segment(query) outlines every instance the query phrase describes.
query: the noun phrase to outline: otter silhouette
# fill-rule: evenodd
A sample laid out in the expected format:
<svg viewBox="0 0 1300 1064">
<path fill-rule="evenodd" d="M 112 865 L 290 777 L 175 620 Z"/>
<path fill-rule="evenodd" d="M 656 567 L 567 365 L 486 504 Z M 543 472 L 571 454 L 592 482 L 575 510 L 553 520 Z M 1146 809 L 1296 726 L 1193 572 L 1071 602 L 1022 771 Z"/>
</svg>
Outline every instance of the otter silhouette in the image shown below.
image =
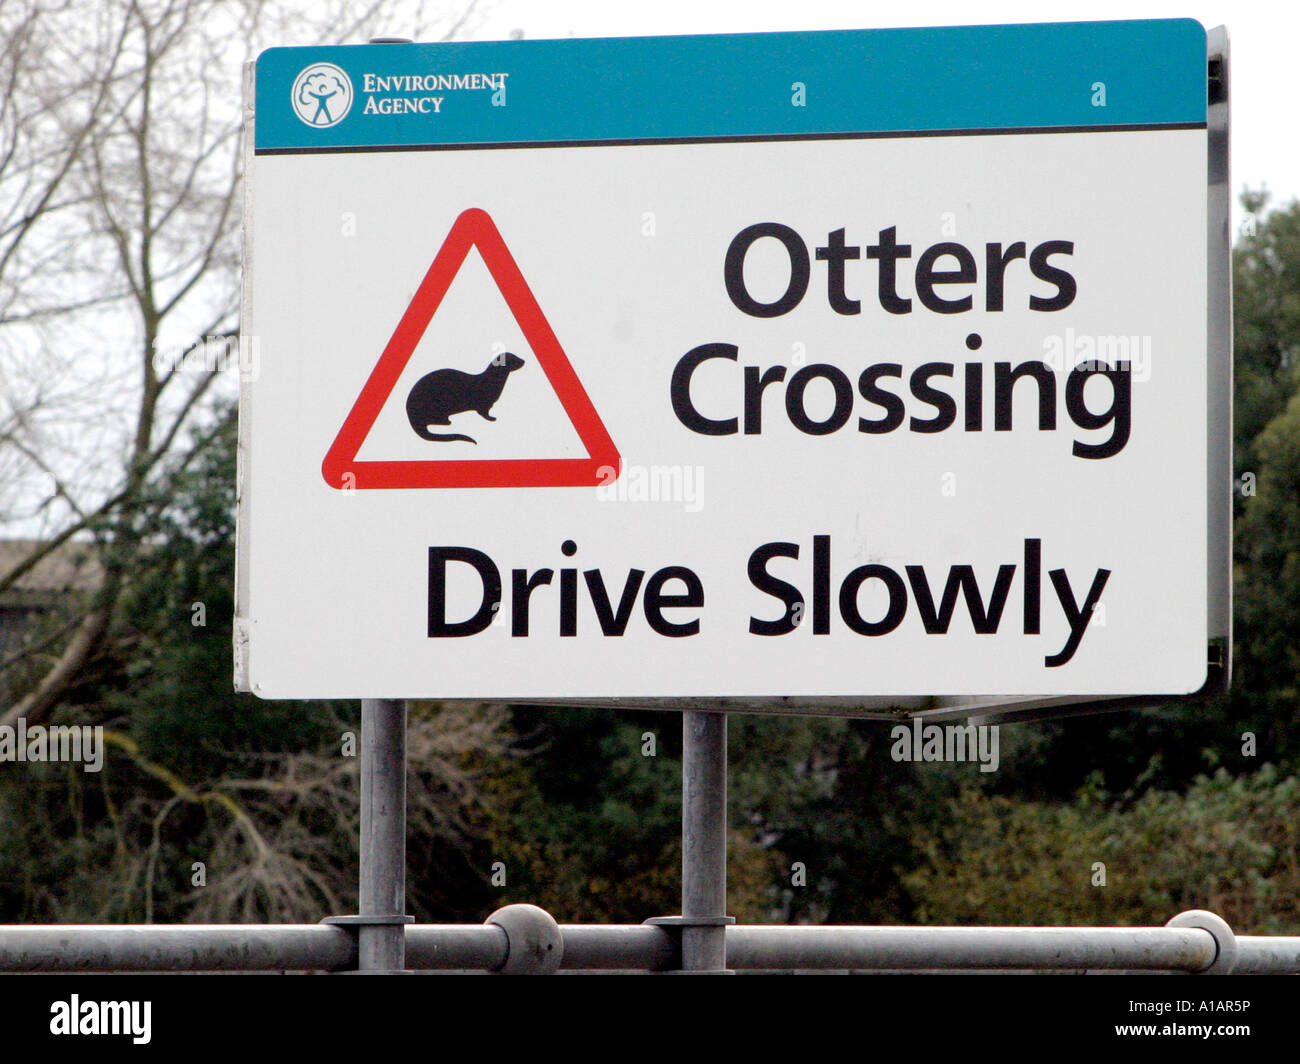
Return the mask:
<svg viewBox="0 0 1300 1064">
<path fill-rule="evenodd" d="M 508 375 L 525 364 L 523 359 L 512 353 L 506 352 L 494 357 L 483 373 L 473 374 L 450 368 L 435 370 L 420 378 L 412 388 L 406 401 L 406 413 L 412 429 L 423 439 L 442 442 L 459 441 L 476 442 L 472 437 L 458 433 L 442 434 L 431 432 L 429 426 L 450 424 L 450 416 L 472 410 L 488 421 L 496 421 L 489 411 L 503 391 Z"/>
</svg>

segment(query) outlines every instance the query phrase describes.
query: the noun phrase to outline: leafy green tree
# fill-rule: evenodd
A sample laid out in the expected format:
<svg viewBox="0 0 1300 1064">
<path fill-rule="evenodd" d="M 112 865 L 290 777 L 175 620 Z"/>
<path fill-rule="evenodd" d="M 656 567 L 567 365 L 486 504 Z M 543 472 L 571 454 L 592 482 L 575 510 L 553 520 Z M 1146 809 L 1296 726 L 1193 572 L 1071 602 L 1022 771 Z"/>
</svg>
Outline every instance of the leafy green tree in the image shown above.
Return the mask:
<svg viewBox="0 0 1300 1064">
<path fill-rule="evenodd" d="M 1234 269 L 1236 332 L 1238 519 L 1236 527 L 1236 646 L 1233 704 L 1244 729 L 1255 732 L 1260 755 L 1295 765 L 1300 757 L 1300 519 L 1300 201 L 1258 218 L 1235 252 Z M 1263 211 L 1268 198 L 1262 194 L 1247 194 L 1242 205 L 1254 216 Z"/>
<path fill-rule="evenodd" d="M 1241 707 L 1243 721 L 1257 734 L 1257 744 L 1266 757 L 1284 758 L 1293 765 L 1300 756 L 1300 579 L 1300 394 L 1296 394 L 1262 431 L 1251 447 L 1258 470 L 1257 493 L 1245 499 L 1244 514 L 1238 525 L 1236 704 Z"/>
<path fill-rule="evenodd" d="M 495 840 L 510 875 L 501 901 L 533 901 L 562 921 L 635 923 L 680 911 L 680 728 L 674 715 L 654 713 L 629 714 L 602 709 L 514 707 L 514 720 L 529 753 L 512 815 Z"/>
<path fill-rule="evenodd" d="M 1197 779 L 1185 793 L 1150 789 L 1130 805 L 1109 800 L 1095 779 L 1070 802 L 1046 802 L 985 795 L 970 787 L 947 803 L 943 827 L 922 833 L 916 842 L 924 860 L 903 878 L 915 897 L 920 921 L 940 924 L 1161 925 L 1181 910 L 1204 907 L 1221 915 L 1242 934 L 1295 934 L 1300 927 L 1300 835 L 1300 777 L 1280 774 L 1270 765 L 1237 777 L 1223 770 Z"/>
<path fill-rule="evenodd" d="M 1254 446 L 1267 424 L 1280 414 L 1295 391 L 1300 369 L 1300 202 L 1295 201 L 1268 212 L 1268 193 L 1247 190 L 1240 199 L 1249 224 L 1233 252 L 1234 362 L 1234 431 L 1238 474 L 1255 469 L 1259 456 Z"/>
</svg>

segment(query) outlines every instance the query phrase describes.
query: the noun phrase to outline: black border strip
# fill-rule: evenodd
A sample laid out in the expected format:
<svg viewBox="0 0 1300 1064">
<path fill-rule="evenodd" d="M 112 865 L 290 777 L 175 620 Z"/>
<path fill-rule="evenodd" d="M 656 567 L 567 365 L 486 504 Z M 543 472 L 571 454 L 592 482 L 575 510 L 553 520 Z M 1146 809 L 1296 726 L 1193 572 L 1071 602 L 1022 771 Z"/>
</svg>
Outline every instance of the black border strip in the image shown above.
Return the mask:
<svg viewBox="0 0 1300 1064">
<path fill-rule="evenodd" d="M 942 137 L 1111 132 L 1134 132 L 1207 129 L 1207 122 L 1035 127 L 984 128 L 922 131 L 863 131 L 753 135 L 649 138 L 430 144 L 255 148 L 254 155 L 298 155 L 512 149 L 674 145 L 711 143 L 742 143 Z"/>
</svg>

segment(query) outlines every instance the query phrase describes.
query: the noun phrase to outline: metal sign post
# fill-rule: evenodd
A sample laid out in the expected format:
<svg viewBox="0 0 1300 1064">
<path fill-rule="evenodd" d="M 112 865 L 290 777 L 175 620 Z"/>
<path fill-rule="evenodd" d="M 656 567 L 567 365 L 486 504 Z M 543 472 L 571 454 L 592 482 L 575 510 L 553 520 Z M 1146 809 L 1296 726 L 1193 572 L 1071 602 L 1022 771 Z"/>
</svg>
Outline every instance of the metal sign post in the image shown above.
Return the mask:
<svg viewBox="0 0 1300 1064">
<path fill-rule="evenodd" d="M 405 962 L 404 925 L 413 919 L 405 915 L 406 741 L 406 704 L 405 700 L 367 699 L 362 701 L 360 867 L 358 950 L 358 971 L 402 971 Z"/>
<path fill-rule="evenodd" d="M 727 804 L 727 718 L 725 712 L 683 711 L 682 800 L 682 914 L 645 920 L 645 924 L 672 930 L 680 972 L 700 974 L 727 974 L 726 926 L 736 922 L 726 914 Z"/>
<path fill-rule="evenodd" d="M 726 970 L 726 925 L 735 921 L 726 915 L 727 803 L 727 718 L 724 713 L 688 711 L 683 714 L 682 815 L 682 931 L 681 938 L 682 970 L 694 972 L 720 972 Z"/>
<path fill-rule="evenodd" d="M 362 708 L 360 786 L 360 815 L 359 902 L 357 915 L 327 917 L 321 922 L 354 931 L 356 967 L 345 970 L 373 974 L 405 971 L 405 926 L 415 919 L 405 914 L 406 776 L 406 700 L 397 699 L 363 699 Z"/>
</svg>

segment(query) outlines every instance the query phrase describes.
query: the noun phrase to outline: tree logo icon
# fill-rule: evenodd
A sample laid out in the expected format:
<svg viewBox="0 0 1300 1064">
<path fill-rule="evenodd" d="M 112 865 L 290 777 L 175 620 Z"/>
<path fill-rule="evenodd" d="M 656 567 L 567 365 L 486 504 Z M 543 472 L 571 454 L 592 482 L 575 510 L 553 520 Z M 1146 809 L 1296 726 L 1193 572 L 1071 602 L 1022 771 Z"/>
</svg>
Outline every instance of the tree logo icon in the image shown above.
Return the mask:
<svg viewBox="0 0 1300 1064">
<path fill-rule="evenodd" d="M 300 73 L 293 84 L 291 100 L 294 111 L 304 123 L 317 128 L 326 128 L 336 125 L 347 115 L 352 105 L 354 95 L 352 83 L 347 74 L 339 67 L 329 63 L 320 62 L 310 65 Z"/>
</svg>

